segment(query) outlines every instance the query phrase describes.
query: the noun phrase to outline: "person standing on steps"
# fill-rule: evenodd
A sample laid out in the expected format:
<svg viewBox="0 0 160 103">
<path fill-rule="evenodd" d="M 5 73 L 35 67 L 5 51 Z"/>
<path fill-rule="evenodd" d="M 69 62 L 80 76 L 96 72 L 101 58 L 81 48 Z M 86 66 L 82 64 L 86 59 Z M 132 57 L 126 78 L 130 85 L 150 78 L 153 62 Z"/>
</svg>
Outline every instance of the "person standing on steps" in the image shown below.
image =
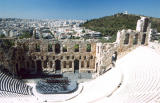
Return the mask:
<svg viewBox="0 0 160 103">
<path fill-rule="evenodd" d="M 117 61 L 117 52 L 113 52 L 115 53 L 112 55 L 112 66 L 115 67 L 116 59 Z"/>
</svg>

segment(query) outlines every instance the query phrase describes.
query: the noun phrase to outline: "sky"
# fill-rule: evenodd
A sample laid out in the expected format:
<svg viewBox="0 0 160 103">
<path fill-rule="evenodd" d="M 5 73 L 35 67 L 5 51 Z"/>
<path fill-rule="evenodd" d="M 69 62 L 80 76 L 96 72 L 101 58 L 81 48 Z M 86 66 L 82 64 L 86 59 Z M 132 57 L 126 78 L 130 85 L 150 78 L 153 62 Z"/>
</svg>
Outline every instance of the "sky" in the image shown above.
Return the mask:
<svg viewBox="0 0 160 103">
<path fill-rule="evenodd" d="M 102 17 L 107 16 L 126 11 L 130 14 L 138 14 L 147 16 L 158 17 L 160 18 L 160 0 L 0 0 L 0 17 L 3 18 L 17 18 L 36 19 L 84 19 L 84 20 Z"/>
</svg>

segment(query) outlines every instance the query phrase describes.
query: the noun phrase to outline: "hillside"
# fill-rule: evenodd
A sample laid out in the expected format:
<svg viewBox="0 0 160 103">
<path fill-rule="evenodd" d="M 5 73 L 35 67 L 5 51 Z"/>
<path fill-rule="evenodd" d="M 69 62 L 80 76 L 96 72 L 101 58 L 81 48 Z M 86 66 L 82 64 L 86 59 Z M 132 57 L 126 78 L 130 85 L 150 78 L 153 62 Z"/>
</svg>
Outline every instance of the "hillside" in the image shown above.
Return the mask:
<svg viewBox="0 0 160 103">
<path fill-rule="evenodd" d="M 158 32 L 160 32 L 160 18 L 157 18 L 151 17 L 152 28 L 157 28 Z"/>
<path fill-rule="evenodd" d="M 131 29 L 135 30 L 136 28 L 137 20 L 140 19 L 140 16 L 134 15 L 127 15 L 120 13 L 119 14 L 111 15 L 113 16 L 108 16 L 97 19 L 90 20 L 86 22 L 82 25 L 80 26 L 87 28 L 85 29 L 89 29 L 100 32 L 105 36 L 110 36 L 112 37 L 110 41 L 112 42 L 115 41 L 116 35 L 118 30 L 127 29 Z M 152 27 L 153 28 L 157 28 L 160 33 L 160 20 L 159 18 L 155 18 L 151 17 Z"/>
</svg>

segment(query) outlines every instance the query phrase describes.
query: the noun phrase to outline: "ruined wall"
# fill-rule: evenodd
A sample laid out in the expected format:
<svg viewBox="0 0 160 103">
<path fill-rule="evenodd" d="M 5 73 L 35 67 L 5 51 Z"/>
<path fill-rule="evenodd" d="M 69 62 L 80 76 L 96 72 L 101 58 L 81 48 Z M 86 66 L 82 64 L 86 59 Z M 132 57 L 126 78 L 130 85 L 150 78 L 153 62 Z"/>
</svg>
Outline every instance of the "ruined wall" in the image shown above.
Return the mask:
<svg viewBox="0 0 160 103">
<path fill-rule="evenodd" d="M 96 66 L 98 69 L 100 71 L 104 69 L 109 69 L 106 67 L 109 67 L 111 65 L 112 61 L 112 56 L 116 51 L 117 53 L 119 58 L 123 56 L 127 53 L 131 51 L 133 49 L 141 45 L 148 45 L 149 41 L 149 37 L 150 23 L 149 24 L 148 18 L 142 17 L 137 23 L 137 30 L 130 30 L 132 29 L 124 30 L 124 29 L 117 32 L 117 38 L 115 43 L 97 43 L 96 48 Z M 146 18 L 147 20 L 145 20 Z M 140 24 L 141 23 L 143 24 Z"/>
<path fill-rule="evenodd" d="M 14 44 L 15 40 L 12 38 L 6 38 L 8 39 L 1 38 L 0 41 L 0 70 L 3 71 L 7 72 L 9 74 L 14 74 L 15 72 L 13 68 L 14 64 L 13 62 L 14 58 L 15 54 L 14 56 L 15 49 Z"/>
<path fill-rule="evenodd" d="M 73 72 L 86 72 L 90 71 L 91 72 L 96 72 L 95 67 L 96 43 L 92 40 L 85 41 L 83 40 L 69 40 L 63 41 L 43 40 L 38 40 L 30 39 L 28 40 L 18 41 L 17 44 L 18 51 L 16 53 L 16 60 L 15 67 L 17 71 L 22 71 L 35 73 L 40 72 L 50 72 L 54 73 Z"/>
<path fill-rule="evenodd" d="M 99 72 L 101 69 L 106 69 L 106 67 L 110 65 L 112 61 L 112 56 L 115 51 L 117 51 L 117 44 L 115 43 L 97 43 L 96 46 L 96 58 L 97 56 L 96 61 L 96 67 Z"/>
</svg>

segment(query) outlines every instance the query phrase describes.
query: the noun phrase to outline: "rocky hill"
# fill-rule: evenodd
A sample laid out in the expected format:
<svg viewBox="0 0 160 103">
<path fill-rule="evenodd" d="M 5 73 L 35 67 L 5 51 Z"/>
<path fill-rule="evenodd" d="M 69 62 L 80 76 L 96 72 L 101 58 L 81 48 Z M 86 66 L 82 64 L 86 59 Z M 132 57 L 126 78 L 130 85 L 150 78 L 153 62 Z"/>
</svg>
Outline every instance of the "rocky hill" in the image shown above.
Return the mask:
<svg viewBox="0 0 160 103">
<path fill-rule="evenodd" d="M 141 18 L 140 17 L 139 15 L 128 14 L 128 15 L 120 13 L 110 16 L 106 16 L 101 18 L 90 20 L 81 25 L 81 26 L 87 28 L 85 29 L 90 29 L 95 31 L 100 32 L 104 35 L 102 36 L 110 36 L 112 37 L 110 41 L 112 42 L 115 41 L 116 35 L 118 30 L 127 29 L 131 29 L 135 30 L 136 28 L 137 20 Z M 157 28 L 160 33 L 160 18 L 149 17 L 151 18 L 152 26 L 152 28 Z"/>
</svg>

